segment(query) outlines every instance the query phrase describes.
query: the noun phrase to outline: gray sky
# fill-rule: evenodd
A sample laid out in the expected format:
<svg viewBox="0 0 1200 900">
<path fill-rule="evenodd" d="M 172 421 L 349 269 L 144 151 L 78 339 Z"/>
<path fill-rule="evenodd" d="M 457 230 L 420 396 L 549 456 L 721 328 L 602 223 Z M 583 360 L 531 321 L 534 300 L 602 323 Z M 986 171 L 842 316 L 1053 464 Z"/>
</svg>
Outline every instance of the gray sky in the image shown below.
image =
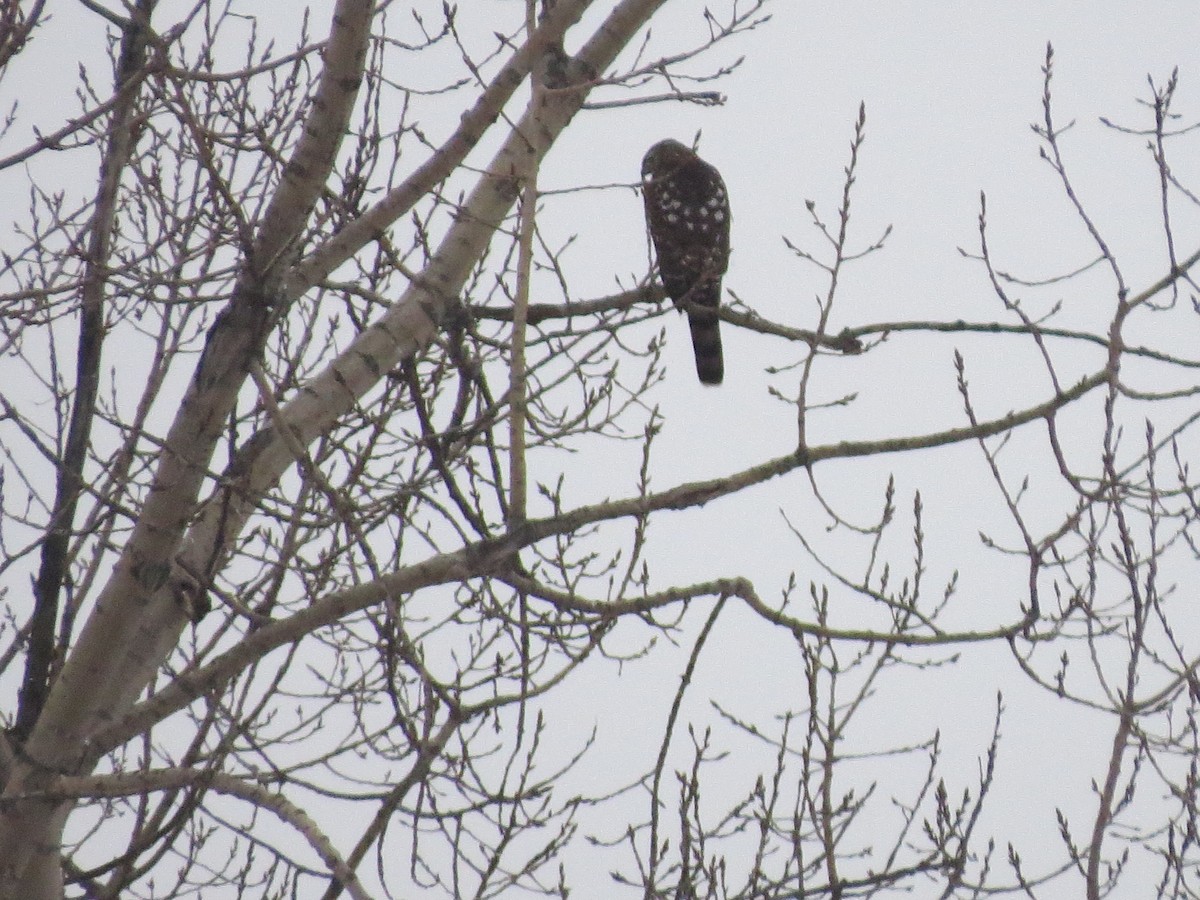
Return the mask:
<svg viewBox="0 0 1200 900">
<path fill-rule="evenodd" d="M 1155 168 L 1142 137 L 1117 134 L 1098 120 L 1150 128 L 1148 74 L 1161 86 L 1180 65 L 1176 110 L 1195 112 L 1195 10 L 1176 4 L 984 3 L 774 4 L 772 21 L 719 54 L 724 61 L 744 52 L 746 64 L 721 85 L 729 103 L 716 111 L 673 104 L 596 114 L 597 126 L 573 131 L 553 153 L 544 182 L 553 186 L 559 165 L 594 183 L 634 178 L 642 149 L 665 135 L 687 141 L 702 128 L 701 154 L 724 172 L 734 211 L 733 261 L 725 284 L 767 318 L 810 328 L 827 285 L 820 270 L 791 257 L 780 236 L 816 253 L 824 249 L 804 207 L 807 199 L 834 225 L 858 105 L 867 105 L 867 132 L 854 193 L 851 245 L 865 247 L 893 225 L 886 248 L 845 270 L 832 327 L 925 318 L 1009 322 L 981 267 L 957 250 L 979 251 L 980 191 L 988 194 L 989 243 L 999 267 L 1029 281 L 1066 274 L 1097 256 L 1029 127 L 1042 119 L 1043 65 L 1048 41 L 1055 46 L 1054 111 L 1057 127 L 1075 123 L 1061 143 L 1078 194 L 1117 255 L 1135 292 L 1167 272 Z M 1029 686 L 1003 647 L 966 649 L 954 675 L 905 672 L 886 680 L 849 743 L 860 751 L 922 740 L 941 730 L 950 793 L 977 787 L 978 765 L 990 737 L 998 690 L 1007 705 L 994 800 L 984 820 L 1001 842 L 1012 839 L 1029 864 L 1047 847 L 1060 853 L 1056 807 L 1078 828 L 1095 812 L 1092 782 L 1101 776 L 1111 736 L 1111 720 L 1054 701 Z M 895 473 L 900 521 L 889 547 L 892 566 L 908 572 L 912 493 L 919 489 L 924 501 L 929 593 L 938 594 L 954 569 L 960 570 L 958 597 L 946 620 L 959 625 L 999 624 L 1019 616 L 1021 563 L 981 551 L 978 531 L 1011 545 L 1017 537 L 977 447 L 963 447 L 820 466 L 816 481 L 840 513 L 864 525 L 877 514 L 888 475 Z M 961 349 L 980 414 L 993 416 L 1050 397 L 1049 381 L 1029 340 L 899 335 L 864 357 L 821 360 L 811 399 L 826 402 L 856 391 L 854 405 L 810 414 L 811 444 L 921 433 L 966 424 L 954 379 L 953 351 Z M 668 388 L 658 395 L 668 425 L 656 451 L 656 486 L 719 475 L 788 450 L 795 441 L 794 415 L 765 395 L 768 383 L 791 393 L 796 375 L 767 377 L 761 367 L 797 358 L 793 347 L 725 328 L 727 383 L 717 392 L 695 384 L 684 323 L 667 321 Z M 852 574 L 860 574 L 868 547 L 840 529 L 829 536 L 803 475 L 796 474 L 690 516 L 665 517 L 655 529 L 657 577 L 687 584 L 718 575 L 747 574 L 765 598 L 777 599 L 787 572 L 796 571 L 805 601 L 807 581 L 822 574 L 780 522 L 782 512 Z M 707 701 L 748 712 L 765 729 L 782 710 L 804 708 L 804 683 L 794 643 L 733 609 L 702 660 L 689 707 L 699 725 L 718 721 Z M 1064 300 L 1060 323 L 1102 329 L 1115 298 L 1103 270 L 1057 288 L 1013 291 L 1036 317 Z M 683 654 L 658 647 L 662 678 L 628 671 L 613 696 L 589 680 L 585 692 L 601 717 L 643 704 L 664 721 Z M 609 230 L 580 227 L 579 266 L 618 248 L 634 274 L 645 256 L 638 199 L 618 193 L 605 200 Z M 1030 472 L 1032 492 L 1053 499 L 1033 525 L 1049 528 L 1062 509 L 1062 481 L 1046 467 L 1044 429 L 1032 427 L 1015 436 L 1005 456 L 1011 478 Z M 912 759 L 887 772 L 878 761 L 858 767 L 858 791 L 874 780 L 901 799 L 920 774 Z M 1100 364 L 1100 355 L 1058 348 L 1060 375 L 1066 384 Z M 726 767 L 731 795 L 752 785 L 745 740 Z M 1200 216 L 1175 204 L 1181 254 L 1194 250 Z M 699 5 L 679 2 L 666 9 L 667 22 L 696 23 Z M 652 47 L 665 54 L 677 49 L 672 25 L 656 24 Z M 1173 164 L 1185 184 L 1197 173 L 1193 155 L 1180 148 Z M 833 614 L 843 626 L 861 625 L 862 606 L 848 602 Z M 1063 419 L 1092 434 L 1099 404 Z M 614 152 L 592 153 L 598 134 L 618 136 Z"/>
<path fill-rule="evenodd" d="M 747 60 L 718 87 L 729 99 L 719 110 L 674 104 L 590 112 L 553 150 L 540 181 L 543 187 L 636 182 L 644 148 L 666 136 L 686 141 L 702 129 L 701 154 L 724 172 L 734 213 L 733 261 L 725 285 L 762 316 L 798 327 L 813 327 L 826 283 L 821 271 L 791 255 L 781 237 L 816 253 L 825 250 L 804 206 L 810 198 L 825 221 L 834 224 L 858 106 L 865 102 L 868 122 L 854 193 L 851 246 L 865 247 L 893 225 L 886 247 L 845 270 L 832 327 L 926 318 L 1009 321 L 979 266 L 957 250 L 977 251 L 980 192 L 988 194 L 990 241 L 998 267 L 1032 281 L 1076 270 L 1097 255 L 1028 125 L 1040 121 L 1046 43 L 1055 45 L 1054 111 L 1059 126 L 1075 122 L 1062 143 L 1077 191 L 1138 290 L 1166 272 L 1156 172 L 1143 138 L 1115 133 L 1099 117 L 1135 128 L 1149 127 L 1147 74 L 1160 84 L 1180 65 L 1178 109 L 1196 114 L 1196 10 L 1182 3 L 805 3 L 782 0 L 770 6 L 772 21 L 715 51 L 715 61 Z M 1058 848 L 1055 806 L 1081 824 L 1095 808 L 1091 787 L 1107 751 L 1111 722 L 1060 704 L 1030 688 L 1002 647 L 968 649 L 955 673 L 904 672 L 885 682 L 850 746 L 864 751 L 943 735 L 951 793 L 977 786 L 977 760 L 988 745 L 998 690 L 1007 702 L 996 795 L 986 825 L 1035 862 L 1040 844 Z M 979 531 L 1011 545 L 1016 536 L 977 447 L 965 447 L 821 465 L 814 476 L 824 496 L 843 516 L 864 525 L 877 515 L 889 474 L 896 477 L 899 525 L 884 549 L 898 572 L 912 563 L 908 539 L 914 490 L 925 499 L 929 591 L 936 595 L 956 568 L 962 575 L 948 622 L 982 627 L 1015 620 L 1023 600 L 1020 562 L 981 551 Z M 809 444 L 916 434 L 965 424 L 951 360 L 961 349 L 981 415 L 995 415 L 1047 399 L 1050 385 L 1029 340 L 901 334 L 862 357 L 820 359 L 809 400 L 822 404 L 856 392 L 856 403 L 810 414 Z M 766 393 L 769 385 L 792 394 L 796 373 L 770 376 L 762 369 L 798 360 L 800 350 L 776 339 L 724 329 L 727 383 L 717 391 L 696 385 L 685 324 L 672 314 L 645 331 L 666 328 L 668 376 L 654 396 L 667 422 L 654 454 L 654 488 L 727 474 L 795 447 L 795 414 Z M 652 573 L 659 586 L 744 574 L 770 603 L 793 570 L 801 584 L 799 603 L 820 571 L 785 525 L 784 516 L 853 575 L 861 572 L 868 546 L 842 529 L 831 532 L 802 472 L 691 513 L 664 516 L 652 529 Z M 570 754 L 595 722 L 602 742 L 573 778 L 611 779 L 615 760 L 641 767 L 658 739 L 689 644 L 680 649 L 661 642 L 650 658 L 624 668 L 602 663 L 580 674 L 548 709 Z M 805 707 L 804 682 L 794 641 L 732 605 L 699 667 L 686 712 L 699 727 L 717 722 L 710 699 L 769 728 L 776 714 Z M 565 260 L 575 299 L 601 296 L 644 276 L 647 260 L 640 197 L 631 189 L 590 194 L 591 214 L 581 218 L 578 195 L 548 199 L 542 224 L 552 243 L 578 235 Z M 565 468 L 570 505 L 631 491 L 637 476 L 636 449 L 625 454 L 536 459 L 530 480 L 550 483 Z M 1075 283 L 1017 293 L 1035 317 L 1062 299 L 1064 324 L 1102 328 L 1113 302 L 1110 282 L 1097 270 Z M 1005 457 L 1011 477 L 1028 470 L 1033 490 L 1051 498 L 1039 526 L 1051 527 L 1066 495 L 1047 464 L 1040 430 L 1017 433 Z M 700 1 L 674 0 L 654 22 L 650 55 L 678 53 L 703 29 Z M 7 79 L 0 101 L 33 105 L 29 78 L 61 104 L 74 85 L 74 66 L 57 73 L 26 57 L 20 77 Z M 730 797 L 747 790 L 769 755 L 739 739 L 727 741 Z M 496 15 L 511 23 L 520 4 L 462 3 L 485 49 Z M 891 773 L 864 764 L 858 788 L 878 779 L 886 796 L 916 784 L 920 768 L 910 761 Z M 592 848 L 570 862 L 579 883 L 604 884 L 613 862 Z M 1176 207 L 1181 256 L 1200 242 L 1200 215 L 1181 204 Z M 1058 356 L 1067 383 L 1098 365 L 1099 355 L 1065 350 Z M 1182 181 L 1195 185 L 1196 160 L 1183 152 L 1173 161 Z M 1089 402 L 1069 424 L 1088 434 L 1099 406 Z M 855 625 L 860 604 L 837 608 L 840 625 Z M 4 203 L 19 203 L 24 189 L 4 182 Z M 315 35 L 327 26 L 323 8 L 313 16 Z M 0 144 L 5 155 L 24 141 L 13 135 Z M 29 121 L 59 122 L 58 111 Z"/>
</svg>

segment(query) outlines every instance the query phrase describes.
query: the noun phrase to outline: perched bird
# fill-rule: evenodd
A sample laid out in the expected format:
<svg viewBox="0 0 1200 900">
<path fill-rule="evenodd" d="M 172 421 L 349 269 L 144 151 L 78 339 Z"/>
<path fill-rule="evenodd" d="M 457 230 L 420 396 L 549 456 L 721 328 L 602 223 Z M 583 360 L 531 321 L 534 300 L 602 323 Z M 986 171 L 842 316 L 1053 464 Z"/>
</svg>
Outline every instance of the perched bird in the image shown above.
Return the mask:
<svg viewBox="0 0 1200 900">
<path fill-rule="evenodd" d="M 648 233 L 655 248 L 659 273 L 666 293 L 688 316 L 699 380 L 705 384 L 721 384 L 724 374 L 718 315 L 722 278 L 728 266 L 731 219 L 726 188 L 718 171 L 681 142 L 666 139 L 649 148 L 642 161 L 642 186 Z"/>
</svg>

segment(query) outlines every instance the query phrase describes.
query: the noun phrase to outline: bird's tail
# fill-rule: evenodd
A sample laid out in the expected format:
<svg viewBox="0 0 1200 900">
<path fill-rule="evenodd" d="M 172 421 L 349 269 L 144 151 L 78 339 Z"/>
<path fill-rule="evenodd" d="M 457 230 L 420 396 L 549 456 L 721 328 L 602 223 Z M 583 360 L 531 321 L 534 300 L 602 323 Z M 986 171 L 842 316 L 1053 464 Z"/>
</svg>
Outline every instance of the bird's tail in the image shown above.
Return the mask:
<svg viewBox="0 0 1200 900">
<path fill-rule="evenodd" d="M 687 310 L 698 376 L 701 383 L 713 385 L 721 385 L 723 378 L 723 357 L 719 329 L 719 316 L 716 308 L 692 306 Z"/>
</svg>

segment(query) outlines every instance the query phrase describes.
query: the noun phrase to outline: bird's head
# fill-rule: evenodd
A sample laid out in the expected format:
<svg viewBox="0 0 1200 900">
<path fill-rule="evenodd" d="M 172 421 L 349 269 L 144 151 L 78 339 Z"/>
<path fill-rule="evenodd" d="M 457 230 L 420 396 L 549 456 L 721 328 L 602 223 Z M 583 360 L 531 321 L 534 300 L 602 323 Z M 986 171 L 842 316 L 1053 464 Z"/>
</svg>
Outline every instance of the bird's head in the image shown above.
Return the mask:
<svg viewBox="0 0 1200 900">
<path fill-rule="evenodd" d="M 646 152 L 642 162 L 642 174 L 643 180 L 669 173 L 690 160 L 695 156 L 692 150 L 682 143 L 672 139 L 666 139 L 655 144 Z"/>
</svg>

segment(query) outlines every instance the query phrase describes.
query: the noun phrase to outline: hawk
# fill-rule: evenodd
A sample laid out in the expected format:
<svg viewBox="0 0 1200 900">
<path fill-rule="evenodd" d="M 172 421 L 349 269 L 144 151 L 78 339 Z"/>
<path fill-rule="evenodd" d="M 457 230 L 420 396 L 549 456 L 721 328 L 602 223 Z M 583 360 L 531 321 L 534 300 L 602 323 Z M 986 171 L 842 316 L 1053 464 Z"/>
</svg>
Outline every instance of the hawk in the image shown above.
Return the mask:
<svg viewBox="0 0 1200 900">
<path fill-rule="evenodd" d="M 666 293 L 688 316 L 699 380 L 705 384 L 719 385 L 724 377 L 718 313 L 722 278 L 728 266 L 731 219 L 726 188 L 718 171 L 681 142 L 666 139 L 649 148 L 642 161 L 642 188 L 648 232 L 655 249 L 660 276 Z"/>
</svg>

